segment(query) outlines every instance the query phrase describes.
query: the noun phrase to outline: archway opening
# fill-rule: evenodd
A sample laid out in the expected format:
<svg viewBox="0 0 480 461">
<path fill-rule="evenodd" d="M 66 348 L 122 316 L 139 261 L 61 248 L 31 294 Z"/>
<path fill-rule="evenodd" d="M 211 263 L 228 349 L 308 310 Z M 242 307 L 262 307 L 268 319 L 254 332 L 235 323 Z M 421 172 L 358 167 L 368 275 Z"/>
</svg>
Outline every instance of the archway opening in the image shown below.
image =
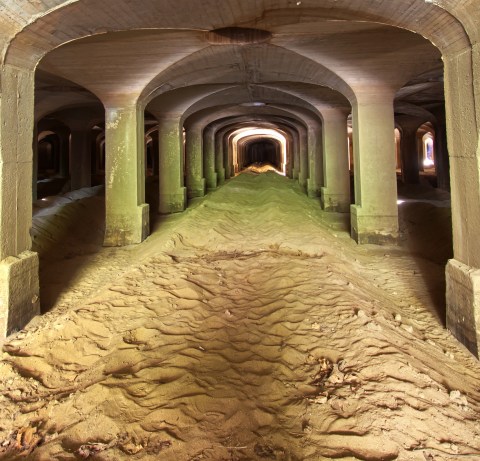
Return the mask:
<svg viewBox="0 0 480 461">
<path fill-rule="evenodd" d="M 273 129 L 253 128 L 249 127 L 238 130 L 232 134 L 233 165 L 236 173 L 242 172 L 245 168 L 254 164 L 270 166 L 279 174 L 286 176 L 287 156 L 287 138 L 280 132 Z"/>
</svg>

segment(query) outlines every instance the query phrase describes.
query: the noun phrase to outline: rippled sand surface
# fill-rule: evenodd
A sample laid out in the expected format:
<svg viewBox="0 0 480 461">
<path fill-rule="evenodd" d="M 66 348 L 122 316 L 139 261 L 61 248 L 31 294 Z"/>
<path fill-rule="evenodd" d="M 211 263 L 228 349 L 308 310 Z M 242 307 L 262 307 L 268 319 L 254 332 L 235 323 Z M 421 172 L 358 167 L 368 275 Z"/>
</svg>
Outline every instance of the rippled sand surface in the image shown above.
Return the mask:
<svg viewBox="0 0 480 461">
<path fill-rule="evenodd" d="M 321 212 L 317 202 L 303 195 L 293 181 L 270 172 L 262 175 L 242 174 L 207 197 L 198 200 L 183 214 L 166 218 L 144 244 L 128 249 L 103 249 L 86 264 L 85 255 L 74 253 L 49 265 L 60 278 L 61 267 L 84 264 L 49 313 L 6 341 L 0 369 L 0 459 L 62 460 L 89 459 L 106 460 L 226 461 L 261 460 L 480 460 L 480 365 L 442 328 L 437 298 L 441 299 L 443 267 L 426 259 L 412 258 L 404 247 L 359 247 L 349 239 L 343 218 Z M 38 237 L 37 247 L 45 248 L 45 237 Z"/>
</svg>

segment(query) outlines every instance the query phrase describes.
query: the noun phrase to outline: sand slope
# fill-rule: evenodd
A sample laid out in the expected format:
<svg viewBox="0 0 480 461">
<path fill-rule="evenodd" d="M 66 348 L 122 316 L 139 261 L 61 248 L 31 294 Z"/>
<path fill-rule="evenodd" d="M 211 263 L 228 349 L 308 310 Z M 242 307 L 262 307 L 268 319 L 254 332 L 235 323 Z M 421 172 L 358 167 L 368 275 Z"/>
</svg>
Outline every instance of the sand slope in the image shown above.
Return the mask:
<svg viewBox="0 0 480 461">
<path fill-rule="evenodd" d="M 144 244 L 126 249 L 103 249 L 89 259 L 90 266 L 81 266 L 51 312 L 5 342 L 3 360 L 0 364 L 0 458 L 43 460 L 210 460 L 439 460 L 480 459 L 480 366 L 440 325 L 443 267 L 425 259 L 414 259 L 401 247 L 359 247 L 347 237 L 342 217 L 321 212 L 317 202 L 304 196 L 292 181 L 271 173 L 261 175 L 243 174 L 189 208 L 185 213 L 165 219 Z M 64 264 L 86 264 L 85 254 L 70 255 Z M 64 250 L 59 249 L 56 263 L 60 269 Z M 45 276 L 46 289 L 54 281 Z"/>
</svg>

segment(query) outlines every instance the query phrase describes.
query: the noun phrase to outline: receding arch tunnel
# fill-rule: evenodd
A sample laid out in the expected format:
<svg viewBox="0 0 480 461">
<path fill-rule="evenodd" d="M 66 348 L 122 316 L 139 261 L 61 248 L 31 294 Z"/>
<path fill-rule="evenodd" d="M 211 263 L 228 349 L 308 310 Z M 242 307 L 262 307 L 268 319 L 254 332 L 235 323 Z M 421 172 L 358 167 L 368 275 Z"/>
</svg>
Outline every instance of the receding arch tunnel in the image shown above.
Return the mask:
<svg viewBox="0 0 480 461">
<path fill-rule="evenodd" d="M 368 0 L 223 0 L 219 2 L 136 0 L 4 0 L 0 9 L 1 50 L 0 167 L 0 335 L 5 355 L 0 364 L 0 458 L 61 459 L 99 455 L 114 459 L 300 459 L 456 459 L 480 454 L 477 421 L 480 415 L 478 281 L 480 266 L 479 92 L 480 42 L 478 0 L 394 0 L 379 2 Z"/>
</svg>

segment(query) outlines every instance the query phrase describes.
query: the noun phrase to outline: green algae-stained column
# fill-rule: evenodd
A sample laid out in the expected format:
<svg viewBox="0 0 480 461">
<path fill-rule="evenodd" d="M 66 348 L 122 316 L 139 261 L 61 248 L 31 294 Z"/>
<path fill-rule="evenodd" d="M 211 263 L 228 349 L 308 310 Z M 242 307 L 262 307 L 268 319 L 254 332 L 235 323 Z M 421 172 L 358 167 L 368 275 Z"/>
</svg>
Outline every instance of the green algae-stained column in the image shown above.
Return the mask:
<svg viewBox="0 0 480 461">
<path fill-rule="evenodd" d="M 332 109 L 322 111 L 323 123 L 323 157 L 324 187 L 321 188 L 321 199 L 322 207 L 325 211 L 340 212 L 350 212 L 350 177 L 348 159 L 348 145 L 347 114 L 339 110 Z"/>
<path fill-rule="evenodd" d="M 323 180 L 322 149 L 322 145 L 321 125 L 308 125 L 308 150 L 309 176 L 307 182 L 307 190 L 308 196 L 313 198 L 320 197 Z"/>
<path fill-rule="evenodd" d="M 182 126 L 178 117 L 159 119 L 159 213 L 164 214 L 179 212 L 184 211 L 186 204 L 187 191 L 184 185 L 183 158 L 183 141 Z"/>
<path fill-rule="evenodd" d="M 186 143 L 185 147 L 186 153 L 186 181 L 187 195 L 189 198 L 198 197 L 204 197 L 206 188 L 205 180 L 203 176 L 203 167 L 202 146 L 203 142 L 202 135 L 202 127 L 198 124 L 193 124 L 186 127 Z"/>
<path fill-rule="evenodd" d="M 215 130 L 213 126 L 209 126 L 204 129 L 203 134 L 203 153 L 204 171 L 206 182 L 207 190 L 212 190 L 217 188 L 218 184 L 218 180 L 217 173 L 215 170 L 215 147 L 214 136 Z"/>
<path fill-rule="evenodd" d="M 32 203 L 33 140 L 34 126 L 34 71 L 5 65 L 0 68 L 1 89 L 0 108 L 0 320 L 0 339 L 22 328 L 36 315 L 40 313 L 38 268 L 39 264 L 37 253 L 31 251 Z"/>
<path fill-rule="evenodd" d="M 149 207 L 145 202 L 145 171 L 144 148 L 144 111 L 135 105 L 125 107 L 106 108 L 106 175 L 105 179 L 106 209 L 106 225 L 104 246 L 119 246 L 140 243 L 149 235 Z"/>
<path fill-rule="evenodd" d="M 217 136 L 217 130 L 213 134 L 213 138 L 215 153 L 215 169 L 217 173 L 217 179 L 218 185 L 222 185 L 225 183 L 226 175 L 224 164 L 223 141 L 222 137 Z"/>
<path fill-rule="evenodd" d="M 368 243 L 379 244 L 395 241 L 398 236 L 398 217 L 394 131 L 393 94 L 378 93 L 358 97 L 353 107 L 353 134 L 355 185 L 355 204 L 351 206 L 351 236 L 360 244 Z"/>
<path fill-rule="evenodd" d="M 298 180 L 300 185 L 304 192 L 306 192 L 307 184 L 307 180 L 309 172 L 308 167 L 308 137 L 307 130 L 302 128 L 300 132 L 299 141 L 300 152 L 299 153 L 299 175 Z"/>
</svg>

